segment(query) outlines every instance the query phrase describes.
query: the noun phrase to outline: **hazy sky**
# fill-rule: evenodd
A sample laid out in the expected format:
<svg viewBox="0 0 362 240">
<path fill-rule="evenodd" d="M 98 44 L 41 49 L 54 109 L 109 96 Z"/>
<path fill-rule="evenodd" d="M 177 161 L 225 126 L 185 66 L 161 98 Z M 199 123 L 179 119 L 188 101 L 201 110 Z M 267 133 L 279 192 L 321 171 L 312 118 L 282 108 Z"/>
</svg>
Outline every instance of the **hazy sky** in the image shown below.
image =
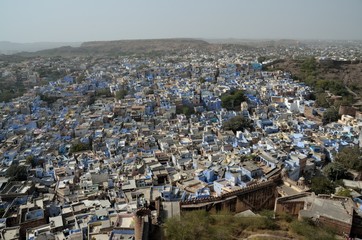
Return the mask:
<svg viewBox="0 0 362 240">
<path fill-rule="evenodd" d="M 54 42 L 131 39 L 168 38 L 184 37 L 189 38 L 244 38 L 251 39 L 260 38 L 279 39 L 283 38 L 296 39 L 362 39 L 362 0 L 199 0 L 0 0 L 0 41 L 27 42 L 49 41 Z"/>
</svg>

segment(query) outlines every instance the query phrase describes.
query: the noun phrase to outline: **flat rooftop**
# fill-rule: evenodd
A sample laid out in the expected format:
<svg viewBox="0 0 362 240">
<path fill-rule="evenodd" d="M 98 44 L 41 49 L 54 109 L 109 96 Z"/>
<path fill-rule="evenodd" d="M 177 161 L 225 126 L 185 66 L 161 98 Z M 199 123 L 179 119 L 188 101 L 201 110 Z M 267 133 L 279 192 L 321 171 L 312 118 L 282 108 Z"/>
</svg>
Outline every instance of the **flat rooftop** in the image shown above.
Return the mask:
<svg viewBox="0 0 362 240">
<path fill-rule="evenodd" d="M 352 207 L 353 207 L 352 203 L 343 199 L 331 199 L 321 198 L 317 196 L 308 196 L 300 198 L 291 200 L 289 201 L 303 201 L 307 202 L 307 209 L 299 211 L 301 215 L 307 217 L 313 217 L 318 218 L 322 216 L 338 221 L 343 222 L 350 224 L 352 223 L 352 215 L 353 211 Z"/>
</svg>

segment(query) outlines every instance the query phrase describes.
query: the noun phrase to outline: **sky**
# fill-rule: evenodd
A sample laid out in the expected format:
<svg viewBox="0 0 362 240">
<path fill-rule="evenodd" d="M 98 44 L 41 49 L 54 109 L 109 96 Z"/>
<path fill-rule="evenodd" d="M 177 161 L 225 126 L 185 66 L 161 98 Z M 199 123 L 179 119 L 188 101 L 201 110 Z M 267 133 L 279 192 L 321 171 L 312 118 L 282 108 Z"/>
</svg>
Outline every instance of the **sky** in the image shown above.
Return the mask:
<svg viewBox="0 0 362 240">
<path fill-rule="evenodd" d="M 240 39 L 339 39 L 362 40 L 362 0 L 198 0 L 0 0 L 0 41 L 8 41 L 24 43 L 35 42 L 76 42 L 110 40 L 135 39 L 186 38 L 221 39 L 235 38 Z"/>
</svg>

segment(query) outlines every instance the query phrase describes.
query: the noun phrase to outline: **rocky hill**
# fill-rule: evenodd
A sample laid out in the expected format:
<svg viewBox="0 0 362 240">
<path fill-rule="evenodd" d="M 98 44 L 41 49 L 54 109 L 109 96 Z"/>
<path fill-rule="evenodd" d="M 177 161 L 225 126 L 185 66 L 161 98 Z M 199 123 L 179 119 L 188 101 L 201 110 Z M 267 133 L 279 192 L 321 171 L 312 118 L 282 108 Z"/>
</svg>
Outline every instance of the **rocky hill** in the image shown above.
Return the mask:
<svg viewBox="0 0 362 240">
<path fill-rule="evenodd" d="M 349 89 L 356 93 L 360 96 L 362 96 L 362 62 L 358 61 L 350 62 L 352 61 L 335 61 L 331 60 L 329 61 L 316 61 L 314 66 L 313 77 L 317 80 L 324 80 L 333 81 L 341 83 Z M 295 77 L 303 81 L 305 80 L 305 71 L 303 64 L 305 63 L 304 60 L 297 60 L 288 58 L 273 65 L 273 68 L 291 72 Z"/>
<path fill-rule="evenodd" d="M 191 48 L 194 49 L 207 49 L 213 46 L 207 42 L 202 40 L 190 39 L 152 39 L 150 40 L 130 40 L 108 41 L 98 41 L 88 42 L 82 43 L 80 47 L 76 47 L 66 46 L 58 48 L 51 49 L 39 51 L 34 53 L 24 53 L 18 54 L 24 56 L 62 56 L 101 55 L 120 55 L 143 54 L 158 54 L 169 51 L 177 51 Z"/>
</svg>

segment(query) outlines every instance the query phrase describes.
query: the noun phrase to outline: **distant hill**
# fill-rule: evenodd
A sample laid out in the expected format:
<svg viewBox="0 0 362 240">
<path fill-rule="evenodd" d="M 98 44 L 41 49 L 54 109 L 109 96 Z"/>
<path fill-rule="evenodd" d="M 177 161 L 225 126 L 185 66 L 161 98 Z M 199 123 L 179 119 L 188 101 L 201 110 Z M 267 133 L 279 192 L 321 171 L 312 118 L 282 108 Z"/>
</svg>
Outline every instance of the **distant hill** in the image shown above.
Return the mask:
<svg viewBox="0 0 362 240">
<path fill-rule="evenodd" d="M 36 56 L 70 56 L 68 57 L 77 56 L 118 55 L 125 55 L 140 54 L 155 55 L 167 52 L 174 52 L 187 49 L 210 50 L 231 49 L 236 50 L 241 48 L 248 49 L 260 47 L 298 46 L 301 43 L 296 40 L 276 40 L 226 39 L 218 39 L 214 40 L 210 39 L 205 40 L 182 38 L 173 38 L 169 39 L 158 39 L 136 40 L 99 41 L 84 42 L 79 46 L 69 45 L 63 45 L 56 48 L 49 49 L 32 52 L 25 51 L 17 54 L 21 56 L 31 57 Z"/>
<path fill-rule="evenodd" d="M 144 54 L 156 54 L 161 53 L 167 51 L 175 51 L 182 50 L 190 48 L 197 49 L 203 49 L 210 48 L 212 45 L 206 41 L 193 39 L 152 39 L 148 40 L 130 40 L 108 41 L 95 41 L 82 43 L 79 47 L 66 46 L 62 47 L 38 51 L 33 53 L 27 53 L 25 52 L 18 54 L 24 56 L 70 56 L 93 55 L 117 55 Z"/>
<path fill-rule="evenodd" d="M 246 46 L 259 47 L 277 47 L 284 46 L 282 47 L 295 46 L 303 46 L 306 44 L 302 44 L 301 41 L 292 39 L 274 39 L 276 40 L 270 39 L 245 39 L 229 38 L 227 39 L 208 39 L 206 40 L 210 43 L 219 44 L 235 44 L 239 45 L 241 44 Z"/>
<path fill-rule="evenodd" d="M 6 41 L 0 41 L 0 54 L 12 54 L 22 52 L 34 52 L 47 49 L 56 48 L 63 46 L 68 46 L 77 47 L 81 45 L 81 43 L 79 42 L 45 42 L 25 43 L 18 43 Z"/>
<path fill-rule="evenodd" d="M 206 41 L 194 39 L 174 38 L 176 39 L 158 39 L 136 40 L 129 40 L 107 41 L 100 41 L 84 42 L 80 47 L 90 47 L 95 48 L 100 47 L 105 48 L 103 47 L 112 48 L 120 48 L 126 50 L 138 50 L 139 52 L 139 47 L 146 51 L 155 50 L 168 50 L 175 47 L 181 49 L 187 47 L 194 47 L 198 46 L 202 47 L 210 44 Z"/>
</svg>

